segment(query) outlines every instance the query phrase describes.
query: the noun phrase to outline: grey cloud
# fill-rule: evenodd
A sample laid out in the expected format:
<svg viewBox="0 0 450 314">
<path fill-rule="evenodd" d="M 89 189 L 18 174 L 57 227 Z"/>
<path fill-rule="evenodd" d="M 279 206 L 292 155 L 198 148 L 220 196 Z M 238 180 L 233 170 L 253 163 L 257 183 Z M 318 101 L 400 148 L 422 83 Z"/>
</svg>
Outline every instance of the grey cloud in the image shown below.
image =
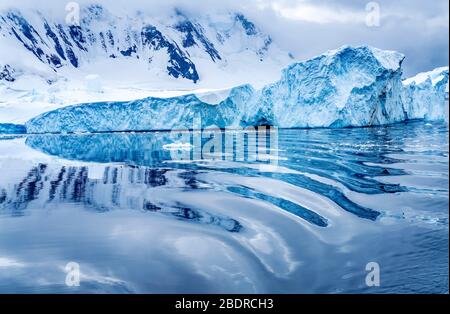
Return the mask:
<svg viewBox="0 0 450 314">
<path fill-rule="evenodd" d="M 404 66 L 404 75 L 409 76 L 441 66 L 448 65 L 449 61 L 449 17 L 448 13 L 449 5 L 447 0 L 426 1 L 422 0 L 398 0 L 394 1 L 378 1 L 381 11 L 380 27 L 369 27 L 363 23 L 330 23 L 322 24 L 290 20 L 276 15 L 273 11 L 255 12 L 254 17 L 267 32 L 272 33 L 276 41 L 285 49 L 289 49 L 300 59 L 310 58 L 327 50 L 336 48 L 346 44 L 355 45 L 370 45 L 383 49 L 400 51 L 406 55 Z M 333 0 L 297 1 L 281 0 L 282 3 L 290 5 L 294 7 L 299 4 L 309 4 L 327 8 L 339 12 L 357 12 L 366 13 L 365 8 L 368 1 Z M 272 23 L 263 23 L 269 19 Z"/>
</svg>

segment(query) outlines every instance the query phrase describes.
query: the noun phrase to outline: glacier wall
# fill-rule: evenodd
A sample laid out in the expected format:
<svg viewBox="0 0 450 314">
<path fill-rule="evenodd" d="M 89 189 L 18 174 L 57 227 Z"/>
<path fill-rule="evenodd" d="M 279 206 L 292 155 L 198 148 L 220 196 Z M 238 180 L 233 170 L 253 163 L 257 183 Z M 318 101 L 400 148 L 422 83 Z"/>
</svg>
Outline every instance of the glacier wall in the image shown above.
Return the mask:
<svg viewBox="0 0 450 314">
<path fill-rule="evenodd" d="M 405 111 L 408 119 L 416 119 L 435 120 L 442 119 L 446 114 L 448 105 L 446 101 L 448 98 L 449 67 L 442 67 L 429 72 L 421 73 L 403 82 L 405 86 L 403 94 L 403 102 L 405 107 Z"/>
<path fill-rule="evenodd" d="M 26 125 L 28 133 L 71 133 L 94 132 L 129 131 L 184 129 L 194 129 L 214 125 L 218 127 L 236 126 L 238 121 L 236 114 L 246 107 L 247 102 L 253 101 L 254 89 L 248 85 L 232 89 L 229 96 L 218 105 L 211 104 L 201 101 L 195 94 L 171 98 L 149 98 L 128 102 L 118 102 L 92 103 L 66 107 L 43 114 L 29 121 Z"/>
<path fill-rule="evenodd" d="M 240 86 L 230 90 L 228 96 L 215 102 L 207 102 L 208 97 L 193 94 L 172 98 L 149 98 L 128 102 L 90 103 L 67 107 L 43 114 L 26 123 L 28 133 L 53 133 L 131 131 L 184 129 L 196 129 L 212 126 L 221 128 L 266 125 L 272 125 L 285 128 L 340 127 L 380 125 L 404 121 L 410 119 L 424 118 L 436 120 L 444 118 L 443 110 L 448 88 L 448 68 L 421 82 L 402 82 L 402 63 L 405 57 L 397 52 L 381 50 L 369 47 L 351 47 L 345 46 L 307 61 L 296 63 L 284 70 L 280 80 L 260 90 L 256 90 L 249 85 Z"/>
<path fill-rule="evenodd" d="M 8 123 L 4 124 L 0 123 L 0 134 L 24 134 L 27 132 L 25 126 L 23 125 L 12 124 Z"/>
<path fill-rule="evenodd" d="M 374 48 L 364 47 L 355 48 L 349 47 L 344 47 L 338 50 L 332 51 L 308 61 L 294 64 L 284 70 L 281 80 L 263 89 L 258 104 L 258 115 L 263 115 L 271 120 L 271 124 L 287 127 L 337 127 L 374 125 L 400 121 L 404 119 L 401 102 L 401 66 L 404 56 L 398 52 L 382 51 Z"/>
</svg>

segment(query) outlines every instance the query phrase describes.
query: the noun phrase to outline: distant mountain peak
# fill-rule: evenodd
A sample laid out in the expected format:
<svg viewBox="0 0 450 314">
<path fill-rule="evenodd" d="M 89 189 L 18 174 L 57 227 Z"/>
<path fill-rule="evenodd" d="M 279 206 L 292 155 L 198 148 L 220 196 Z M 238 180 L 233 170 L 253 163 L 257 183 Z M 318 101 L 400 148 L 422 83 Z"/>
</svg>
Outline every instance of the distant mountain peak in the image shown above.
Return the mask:
<svg viewBox="0 0 450 314">
<path fill-rule="evenodd" d="M 236 15 L 235 13 L 235 20 L 240 23 L 248 36 L 254 36 L 258 35 L 258 32 L 256 27 L 254 23 L 250 21 L 241 13 L 237 13 Z"/>
</svg>

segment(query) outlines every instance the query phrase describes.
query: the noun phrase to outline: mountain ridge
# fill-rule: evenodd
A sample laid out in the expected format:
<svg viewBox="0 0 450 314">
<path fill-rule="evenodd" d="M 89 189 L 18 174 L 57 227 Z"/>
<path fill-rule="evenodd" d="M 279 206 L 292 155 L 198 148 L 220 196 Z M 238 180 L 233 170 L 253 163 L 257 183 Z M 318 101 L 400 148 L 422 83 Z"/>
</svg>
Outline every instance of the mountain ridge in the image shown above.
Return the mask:
<svg viewBox="0 0 450 314">
<path fill-rule="evenodd" d="M 16 41 L 15 49 L 18 44 L 55 73 L 59 73 L 64 68 L 78 69 L 98 59 L 138 59 L 142 67 L 157 72 L 164 72 L 172 78 L 188 80 L 195 83 L 203 78 L 198 68 L 206 64 L 210 67 L 227 68 L 229 61 L 227 55 L 251 51 L 254 58 L 263 62 L 266 58 L 279 57 L 280 51 L 275 47 L 276 53 L 269 54 L 274 44 L 272 38 L 261 33 L 257 26 L 241 13 L 233 12 L 221 17 L 226 22 L 215 26 L 207 17 L 190 17 L 178 9 L 174 9 L 170 17 L 162 23 L 150 15 L 138 13 L 134 16 L 119 17 L 111 13 L 103 5 L 93 4 L 81 8 L 79 24 L 67 24 L 56 18 L 52 20 L 37 10 L 10 9 L 0 13 L 0 43 L 2 38 L 10 40 L 7 46 L 11 46 L 11 39 Z M 10 81 L 17 79 L 13 74 L 19 75 L 23 71 L 19 65 L 4 62 L 0 56 L 0 69 Z M 4 67 L 9 67 L 7 75 Z M 197 64 L 200 58 L 202 65 Z M 286 52 L 284 60 L 288 59 Z"/>
</svg>

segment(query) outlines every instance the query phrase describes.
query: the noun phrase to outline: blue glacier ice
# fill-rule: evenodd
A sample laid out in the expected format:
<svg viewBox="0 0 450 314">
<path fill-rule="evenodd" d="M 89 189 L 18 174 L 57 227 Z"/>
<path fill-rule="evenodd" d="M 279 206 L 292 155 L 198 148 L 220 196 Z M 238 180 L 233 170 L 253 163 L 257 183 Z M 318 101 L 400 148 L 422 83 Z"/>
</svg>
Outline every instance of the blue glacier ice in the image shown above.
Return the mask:
<svg viewBox="0 0 450 314">
<path fill-rule="evenodd" d="M 437 120 L 441 119 L 446 113 L 448 106 L 447 101 L 448 97 L 449 67 L 441 67 L 429 72 L 421 73 L 404 81 L 404 86 L 403 101 L 408 119 L 414 119 Z"/>
<path fill-rule="evenodd" d="M 370 47 L 352 47 L 346 46 L 336 50 L 330 51 L 313 59 L 293 64 L 284 70 L 280 80 L 257 91 L 250 85 L 239 86 L 227 91 L 214 94 L 193 94 L 171 98 L 149 98 L 128 102 L 91 103 L 71 106 L 45 113 L 31 120 L 26 125 L 29 133 L 60 133 L 189 129 L 203 128 L 212 126 L 220 128 L 271 125 L 287 128 L 342 127 L 354 127 L 389 124 L 417 118 L 436 120 L 443 119 L 446 97 L 448 90 L 448 68 L 442 68 L 440 72 L 419 83 L 406 81 L 402 83 L 402 63 L 405 55 L 392 51 L 385 51 Z"/>
<path fill-rule="evenodd" d="M 190 129 L 213 125 L 220 127 L 234 125 L 237 120 L 235 114 L 242 110 L 254 95 L 254 90 L 249 85 L 232 89 L 228 98 L 216 105 L 209 104 L 200 100 L 195 94 L 172 98 L 149 98 L 128 102 L 115 102 L 93 103 L 66 107 L 43 114 L 27 122 L 27 132 L 32 133 L 72 133 L 95 132 L 128 131 L 162 130 L 177 129 Z M 198 125 L 193 126 L 197 120 L 202 122 Z"/>
<path fill-rule="evenodd" d="M 272 124 L 284 127 L 338 127 L 375 125 L 400 121 L 404 119 L 400 97 L 402 88 L 401 77 L 402 72 L 401 67 L 404 56 L 398 52 L 382 51 L 374 48 L 364 47 L 355 48 L 349 47 L 345 47 L 332 51 L 305 62 L 295 63 L 283 71 L 281 80 L 263 89 L 255 107 L 248 113 L 254 117 L 253 122 L 266 118 Z"/>
<path fill-rule="evenodd" d="M 24 125 L 20 125 L 7 123 L 5 124 L 0 123 L 0 134 L 22 134 L 26 133 L 26 129 Z"/>
</svg>

